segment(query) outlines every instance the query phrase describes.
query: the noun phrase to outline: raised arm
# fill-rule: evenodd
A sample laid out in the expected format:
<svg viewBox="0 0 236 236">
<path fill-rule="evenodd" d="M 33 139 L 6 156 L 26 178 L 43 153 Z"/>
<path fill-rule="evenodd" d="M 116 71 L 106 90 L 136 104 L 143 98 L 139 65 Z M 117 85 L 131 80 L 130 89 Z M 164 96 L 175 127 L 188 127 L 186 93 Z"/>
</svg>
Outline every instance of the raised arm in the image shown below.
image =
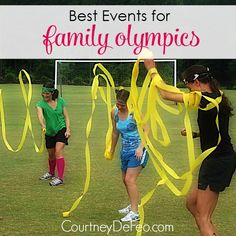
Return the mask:
<svg viewBox="0 0 236 236">
<path fill-rule="evenodd" d="M 159 90 L 160 94 L 163 99 L 178 102 L 183 102 L 183 95 L 181 94 L 176 93 L 167 91 L 163 89 L 160 88 L 156 88 Z M 148 71 L 151 71 L 151 75 L 152 79 L 157 75 L 157 71 L 154 69 L 156 68 L 155 63 L 153 59 L 144 59 L 144 63 L 145 67 Z M 163 83 L 165 83 L 164 80 Z"/>
</svg>

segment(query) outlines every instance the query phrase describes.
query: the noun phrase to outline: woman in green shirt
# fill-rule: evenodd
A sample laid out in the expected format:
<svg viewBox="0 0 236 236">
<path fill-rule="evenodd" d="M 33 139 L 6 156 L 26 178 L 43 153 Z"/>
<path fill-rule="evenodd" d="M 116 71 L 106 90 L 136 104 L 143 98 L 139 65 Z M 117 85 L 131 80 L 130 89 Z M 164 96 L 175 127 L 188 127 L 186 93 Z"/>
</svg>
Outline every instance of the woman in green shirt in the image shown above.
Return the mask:
<svg viewBox="0 0 236 236">
<path fill-rule="evenodd" d="M 71 135 L 70 130 L 70 122 L 69 117 L 64 99 L 58 96 L 58 90 L 54 89 L 54 85 L 50 83 L 43 85 L 42 92 L 42 100 L 38 101 L 36 105 L 38 118 L 41 126 L 45 131 L 45 136 L 46 146 L 48 153 L 48 164 L 49 168 L 48 172 L 43 175 L 40 179 L 43 180 L 51 180 L 50 185 L 53 186 L 57 186 L 63 184 L 65 163 L 64 159 L 63 150 L 66 144 L 68 146 L 68 139 Z M 55 177 L 55 168 L 57 167 L 57 175 L 59 176 Z"/>
</svg>

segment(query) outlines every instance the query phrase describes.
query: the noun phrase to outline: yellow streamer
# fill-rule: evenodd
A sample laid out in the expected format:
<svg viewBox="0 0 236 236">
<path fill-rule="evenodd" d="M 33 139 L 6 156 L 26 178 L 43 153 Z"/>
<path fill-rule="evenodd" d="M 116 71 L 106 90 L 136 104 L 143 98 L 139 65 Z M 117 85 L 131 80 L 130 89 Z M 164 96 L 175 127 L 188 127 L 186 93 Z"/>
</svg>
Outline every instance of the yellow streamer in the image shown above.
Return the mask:
<svg viewBox="0 0 236 236">
<path fill-rule="evenodd" d="M 183 94 L 185 109 L 185 115 L 184 120 L 187 136 L 187 145 L 189 161 L 189 170 L 181 176 L 178 176 L 173 169 L 168 166 L 164 161 L 162 156 L 152 144 L 147 136 L 146 137 L 143 131 L 143 122 L 140 115 L 142 110 L 142 106 L 137 106 L 138 102 L 133 100 L 140 100 L 142 101 L 147 91 L 147 86 L 143 86 L 139 97 L 138 95 L 138 91 L 136 87 L 136 80 L 138 76 L 138 67 L 139 61 L 137 61 L 134 66 L 131 84 L 131 95 L 135 119 L 136 119 L 141 139 L 149 153 L 152 161 L 157 172 L 161 179 L 156 185 L 155 188 L 148 192 L 141 200 L 141 205 L 139 209 L 141 219 L 140 224 L 142 225 L 144 221 L 144 211 L 143 206 L 150 200 L 156 189 L 159 185 L 166 184 L 169 189 L 177 196 L 181 196 L 186 194 L 191 186 L 192 182 L 192 173 L 201 163 L 217 146 L 209 149 L 204 152 L 195 159 L 191 125 L 188 112 L 189 108 L 198 108 L 202 95 L 200 92 L 196 92 L 185 94 L 175 87 L 165 84 L 158 73 L 157 73 L 153 79 L 149 89 L 147 106 L 148 106 L 146 117 L 150 117 L 151 129 L 154 139 L 155 139 L 164 146 L 169 146 L 169 137 L 165 126 L 156 109 L 158 104 L 164 109 L 173 114 L 179 114 L 182 110 L 181 104 L 178 104 L 178 111 L 163 103 L 157 93 L 157 88 L 165 90 L 170 92 Z M 218 111 L 221 98 L 213 99 L 203 96 L 211 103 L 203 110 L 208 110 L 216 107 Z M 172 178 L 185 180 L 184 186 L 181 191 L 173 184 L 166 174 L 169 174 Z M 157 127 L 160 127 L 163 140 L 157 140 Z M 150 81 L 151 73 L 150 70 L 144 82 L 145 83 Z M 216 123 L 219 131 L 218 118 L 218 114 L 216 118 Z M 139 231 L 136 235 L 140 235 L 143 233 Z M 220 134 L 218 140 L 218 145 L 220 141 Z M 151 153 L 155 155 L 153 157 Z"/>
<path fill-rule="evenodd" d="M 0 113 L 2 128 L 2 133 L 3 141 L 9 151 L 16 152 L 20 151 L 22 148 L 24 144 L 26 137 L 28 129 L 29 129 L 33 140 L 35 151 L 39 153 L 43 152 L 44 146 L 44 138 L 45 130 L 42 130 L 41 139 L 41 144 L 40 148 L 37 147 L 34 136 L 33 131 L 30 114 L 29 108 L 30 106 L 32 95 L 32 85 L 31 80 L 29 75 L 25 70 L 21 70 L 18 77 L 19 79 L 20 85 L 26 108 L 26 114 L 23 132 L 19 143 L 16 149 L 13 149 L 9 143 L 7 139 L 6 129 L 5 120 L 5 116 L 3 102 L 2 90 L 0 88 Z M 24 84 L 22 76 L 23 72 L 27 80 L 29 88 L 28 89 L 28 95 L 27 93 Z"/>
<path fill-rule="evenodd" d="M 152 197 L 158 186 L 165 185 L 177 196 L 182 196 L 188 193 L 191 186 L 193 177 L 192 173 L 201 163 L 217 146 L 208 149 L 196 158 L 194 152 L 194 145 L 192 137 L 192 133 L 191 124 L 189 116 L 189 108 L 198 108 L 200 100 L 203 95 L 199 92 L 189 93 L 185 94 L 175 87 L 165 84 L 158 73 L 156 75 L 151 82 L 151 72 L 149 71 L 144 81 L 140 94 L 140 96 L 136 84 L 139 71 L 139 60 L 134 65 L 132 75 L 130 97 L 128 101 L 128 108 L 134 112 L 134 116 L 137 123 L 139 133 L 142 141 L 148 151 L 156 172 L 161 178 L 156 184 L 154 188 L 147 193 L 142 197 L 139 209 L 141 219 L 140 222 L 141 229 L 144 222 L 144 206 Z M 170 140 L 167 129 L 157 110 L 158 106 L 175 115 L 180 114 L 183 110 L 182 104 L 177 104 L 177 109 L 165 104 L 160 98 L 157 92 L 157 88 L 159 88 L 170 92 L 183 94 L 185 113 L 184 122 L 187 135 L 186 139 L 188 152 L 189 164 L 189 170 L 180 176 L 169 166 L 165 162 L 163 157 L 154 146 L 147 135 L 144 133 L 143 128 L 146 123 L 150 121 L 152 134 L 155 140 L 163 146 L 167 147 L 170 143 Z M 109 124 L 106 139 L 105 158 L 111 160 L 112 158 L 109 152 L 110 151 L 112 132 L 112 123 L 110 115 L 112 110 L 111 99 L 111 92 L 110 87 L 114 88 L 114 82 L 110 74 L 100 63 L 94 66 L 94 73 L 95 77 L 93 83 L 91 91 L 92 99 L 92 110 L 91 115 L 87 124 L 86 135 L 87 139 L 86 144 L 86 164 L 87 174 L 83 193 L 74 203 L 69 211 L 62 213 L 64 217 L 68 217 L 70 213 L 77 208 L 81 200 L 87 191 L 88 191 L 90 179 L 90 155 L 88 139 L 90 134 L 92 123 L 92 118 L 95 108 L 95 101 L 97 97 L 97 91 L 99 90 L 101 96 L 107 107 Z M 221 98 L 213 99 L 203 96 L 211 103 L 203 110 L 208 110 L 216 107 L 219 111 L 219 103 L 221 102 Z M 185 180 L 184 185 L 181 190 L 178 189 L 168 176 L 168 175 L 175 179 Z M 106 96 L 103 88 L 99 87 L 99 77 L 102 77 L 106 82 L 107 85 Z M 142 113 L 144 98 L 148 91 L 147 111 L 142 117 Z M 104 73 L 96 75 L 96 70 L 98 66 Z M 216 123 L 219 131 L 218 114 L 216 118 Z M 161 139 L 158 135 L 158 126 L 161 132 Z M 139 230 L 136 235 L 141 235 L 143 231 Z M 219 134 L 218 145 L 221 139 Z"/>
<path fill-rule="evenodd" d="M 112 126 L 111 122 L 110 115 L 112 109 L 111 100 L 111 86 L 113 89 L 115 88 L 113 79 L 112 78 L 109 72 L 104 68 L 102 64 L 96 64 L 94 67 L 93 72 L 95 77 L 94 78 L 92 85 L 91 91 L 92 105 L 91 114 L 87 124 L 86 131 L 86 145 L 85 149 L 86 169 L 86 179 L 84 185 L 84 189 L 82 194 L 72 205 L 72 206 L 69 211 L 63 212 L 63 217 L 69 217 L 71 212 L 73 211 L 79 206 L 80 202 L 87 192 L 89 188 L 91 175 L 91 162 L 90 153 L 89 142 L 89 138 L 91 131 L 93 114 L 95 110 L 95 102 L 97 98 L 97 91 L 99 91 L 101 96 L 103 100 L 106 104 L 107 106 L 107 110 L 109 125 L 106 137 L 106 145 L 107 147 L 111 145 Z M 106 95 L 102 87 L 99 87 L 99 78 L 101 78 L 105 80 L 107 86 Z M 106 159 L 112 159 L 112 158 L 108 151 L 106 149 L 105 154 Z M 100 69 L 106 74 L 100 74 L 96 75 L 96 71 L 98 67 Z"/>
</svg>

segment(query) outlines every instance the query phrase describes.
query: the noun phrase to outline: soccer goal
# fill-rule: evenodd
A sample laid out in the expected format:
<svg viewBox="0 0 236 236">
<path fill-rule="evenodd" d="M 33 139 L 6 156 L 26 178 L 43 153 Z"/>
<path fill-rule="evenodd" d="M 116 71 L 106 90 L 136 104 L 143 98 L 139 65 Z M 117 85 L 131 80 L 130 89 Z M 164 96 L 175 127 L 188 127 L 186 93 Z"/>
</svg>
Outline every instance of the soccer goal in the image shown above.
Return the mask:
<svg viewBox="0 0 236 236">
<path fill-rule="evenodd" d="M 133 65 L 136 60 L 55 60 L 55 88 L 59 89 L 62 96 L 62 92 L 63 84 L 70 85 L 91 85 L 93 77 L 93 68 L 96 63 L 100 63 L 104 65 L 112 75 L 115 82 L 116 86 L 120 86 L 129 87 L 130 81 Z M 177 82 L 177 60 L 160 60 L 156 59 L 155 61 L 157 64 L 158 71 L 166 82 L 175 86 Z M 140 70 L 140 77 L 145 78 L 146 70 Z M 139 82 L 142 84 L 142 81 Z"/>
</svg>

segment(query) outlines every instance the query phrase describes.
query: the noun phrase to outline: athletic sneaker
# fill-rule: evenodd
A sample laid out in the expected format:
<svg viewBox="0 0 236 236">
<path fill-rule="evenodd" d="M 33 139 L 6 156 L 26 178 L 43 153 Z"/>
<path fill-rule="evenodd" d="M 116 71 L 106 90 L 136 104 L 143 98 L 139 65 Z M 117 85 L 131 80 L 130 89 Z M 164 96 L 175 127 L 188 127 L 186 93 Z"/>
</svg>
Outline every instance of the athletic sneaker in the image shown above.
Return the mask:
<svg viewBox="0 0 236 236">
<path fill-rule="evenodd" d="M 128 214 L 131 210 L 131 205 L 128 205 L 128 206 L 117 211 L 121 214 Z"/>
<path fill-rule="evenodd" d="M 133 222 L 141 220 L 140 219 L 140 218 L 139 214 L 132 211 L 130 211 L 126 216 L 120 219 L 121 222 L 131 222 L 132 221 Z"/>
<path fill-rule="evenodd" d="M 62 185 L 63 184 L 63 180 L 62 180 L 59 178 L 55 178 L 50 182 L 49 183 L 50 186 L 55 186 Z"/>
<path fill-rule="evenodd" d="M 55 178 L 53 177 L 55 176 L 51 174 L 47 172 L 48 173 L 46 173 L 38 179 L 42 180 L 47 180 Z"/>
</svg>

